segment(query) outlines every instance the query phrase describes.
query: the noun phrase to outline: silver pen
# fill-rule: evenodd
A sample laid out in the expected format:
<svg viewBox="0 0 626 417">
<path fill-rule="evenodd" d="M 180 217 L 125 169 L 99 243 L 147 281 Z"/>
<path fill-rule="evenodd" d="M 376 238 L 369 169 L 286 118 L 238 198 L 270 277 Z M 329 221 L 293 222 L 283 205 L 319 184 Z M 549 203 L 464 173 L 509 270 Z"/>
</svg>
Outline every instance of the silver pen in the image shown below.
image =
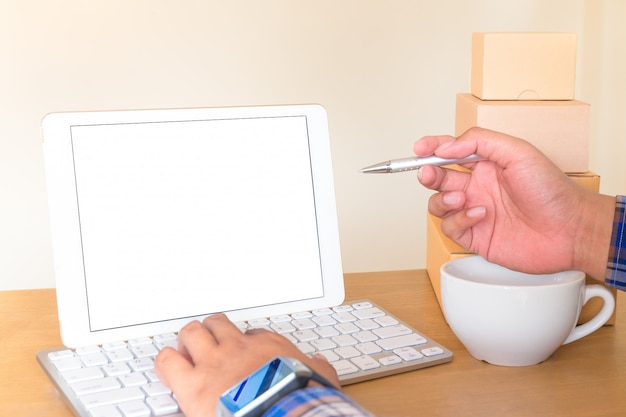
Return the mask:
<svg viewBox="0 0 626 417">
<path fill-rule="evenodd" d="M 413 157 L 390 160 L 366 167 L 361 169 L 361 173 L 394 173 L 418 169 L 420 167 L 425 165 L 444 166 L 442 165 L 458 164 L 481 161 L 485 159 L 476 154 L 472 154 L 463 158 L 452 158 L 448 159 L 435 156 L 434 155 L 425 157 Z"/>
</svg>

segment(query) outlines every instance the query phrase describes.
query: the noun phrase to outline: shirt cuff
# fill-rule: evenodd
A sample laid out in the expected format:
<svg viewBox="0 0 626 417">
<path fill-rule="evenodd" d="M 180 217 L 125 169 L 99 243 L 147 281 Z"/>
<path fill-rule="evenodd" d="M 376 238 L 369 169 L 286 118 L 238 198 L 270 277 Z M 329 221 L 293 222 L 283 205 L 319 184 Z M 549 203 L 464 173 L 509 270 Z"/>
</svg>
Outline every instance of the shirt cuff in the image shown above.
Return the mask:
<svg viewBox="0 0 626 417">
<path fill-rule="evenodd" d="M 359 406 L 342 392 L 337 389 L 328 387 L 312 387 L 295 391 L 283 398 L 270 408 L 264 415 L 264 417 L 359 417 L 372 417 L 372 414 L 368 412 Z"/>
<path fill-rule="evenodd" d="M 610 249 L 605 277 L 605 283 L 610 286 L 622 290 L 626 290 L 626 203 L 626 197 L 622 196 L 617 196 L 616 201 Z"/>
</svg>

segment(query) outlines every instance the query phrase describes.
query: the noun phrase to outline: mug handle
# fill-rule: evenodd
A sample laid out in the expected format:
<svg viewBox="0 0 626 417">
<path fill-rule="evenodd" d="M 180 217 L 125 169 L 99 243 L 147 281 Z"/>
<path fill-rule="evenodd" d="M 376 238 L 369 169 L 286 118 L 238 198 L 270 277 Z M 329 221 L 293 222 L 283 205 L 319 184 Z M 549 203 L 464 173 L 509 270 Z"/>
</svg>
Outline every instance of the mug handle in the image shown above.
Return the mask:
<svg viewBox="0 0 626 417">
<path fill-rule="evenodd" d="M 563 345 L 573 342 L 595 331 L 604 325 L 612 315 L 615 307 L 615 300 L 612 293 L 605 286 L 595 285 L 587 285 L 585 288 L 585 293 L 583 305 L 587 303 L 592 297 L 601 297 L 604 301 L 602 308 L 593 318 L 585 323 L 575 327 L 563 343 Z"/>
</svg>

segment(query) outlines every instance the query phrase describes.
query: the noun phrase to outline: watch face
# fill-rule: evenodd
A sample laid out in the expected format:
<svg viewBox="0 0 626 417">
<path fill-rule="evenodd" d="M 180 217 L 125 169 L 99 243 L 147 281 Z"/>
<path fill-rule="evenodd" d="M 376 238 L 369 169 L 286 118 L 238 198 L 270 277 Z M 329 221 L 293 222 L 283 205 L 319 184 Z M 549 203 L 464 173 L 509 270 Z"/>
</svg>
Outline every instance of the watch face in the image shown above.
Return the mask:
<svg viewBox="0 0 626 417">
<path fill-rule="evenodd" d="M 274 389 L 278 390 L 284 386 L 289 376 L 293 374 L 293 370 L 285 361 L 280 358 L 276 358 L 245 379 L 221 396 L 220 400 L 225 407 L 229 410 L 231 414 L 235 414 L 247 406 L 254 403 L 258 398 L 260 403 L 267 397 L 269 397 Z"/>
</svg>

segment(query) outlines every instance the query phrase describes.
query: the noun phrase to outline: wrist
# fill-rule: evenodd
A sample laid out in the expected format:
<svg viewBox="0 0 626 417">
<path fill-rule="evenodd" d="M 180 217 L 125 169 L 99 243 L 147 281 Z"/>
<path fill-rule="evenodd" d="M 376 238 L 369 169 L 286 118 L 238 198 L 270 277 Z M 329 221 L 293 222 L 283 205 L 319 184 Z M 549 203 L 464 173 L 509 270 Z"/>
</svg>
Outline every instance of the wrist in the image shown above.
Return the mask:
<svg viewBox="0 0 626 417">
<path fill-rule="evenodd" d="M 294 392 L 309 388 L 314 389 L 322 387 L 336 388 L 332 383 L 300 361 L 292 358 L 278 356 L 267 363 L 221 395 L 218 401 L 216 413 L 217 417 L 260 417 L 270 408 L 284 397 Z"/>
<path fill-rule="evenodd" d="M 588 192 L 584 196 L 585 202 L 583 211 L 579 217 L 581 221 L 576 233 L 574 241 L 575 248 L 574 253 L 574 269 L 581 270 L 596 280 L 603 281 L 606 270 L 611 239 L 615 206 L 615 197 Z"/>
</svg>

